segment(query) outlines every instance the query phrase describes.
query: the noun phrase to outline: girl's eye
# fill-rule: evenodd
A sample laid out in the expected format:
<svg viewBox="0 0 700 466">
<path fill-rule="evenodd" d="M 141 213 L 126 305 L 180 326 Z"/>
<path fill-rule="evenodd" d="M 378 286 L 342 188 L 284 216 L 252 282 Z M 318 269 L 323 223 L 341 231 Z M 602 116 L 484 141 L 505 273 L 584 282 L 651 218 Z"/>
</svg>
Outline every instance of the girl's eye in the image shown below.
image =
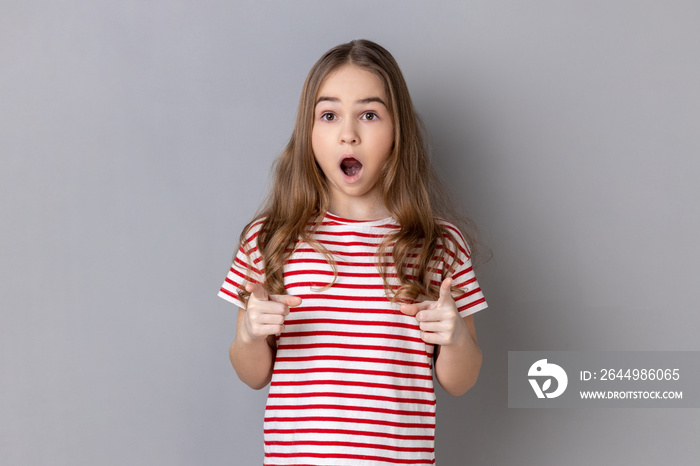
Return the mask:
<svg viewBox="0 0 700 466">
<path fill-rule="evenodd" d="M 332 113 L 324 113 L 321 115 L 321 119 L 324 120 L 328 121 L 332 121 L 335 119 L 335 115 Z"/>
<path fill-rule="evenodd" d="M 365 112 L 363 115 L 363 119 L 371 121 L 377 118 L 377 115 L 373 112 Z"/>
</svg>

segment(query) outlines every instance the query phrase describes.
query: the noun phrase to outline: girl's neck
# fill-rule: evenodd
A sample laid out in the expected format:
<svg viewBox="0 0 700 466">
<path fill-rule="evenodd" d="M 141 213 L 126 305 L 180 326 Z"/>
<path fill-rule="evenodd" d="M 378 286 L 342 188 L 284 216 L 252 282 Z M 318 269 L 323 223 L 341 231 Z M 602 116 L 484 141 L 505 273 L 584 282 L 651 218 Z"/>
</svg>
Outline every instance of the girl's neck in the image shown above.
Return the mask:
<svg viewBox="0 0 700 466">
<path fill-rule="evenodd" d="M 365 221 L 380 220 L 391 216 L 391 214 L 382 203 L 378 204 L 368 204 L 357 202 L 352 203 L 332 202 L 328 209 L 330 213 L 339 217 L 351 220 L 361 220 Z"/>
</svg>

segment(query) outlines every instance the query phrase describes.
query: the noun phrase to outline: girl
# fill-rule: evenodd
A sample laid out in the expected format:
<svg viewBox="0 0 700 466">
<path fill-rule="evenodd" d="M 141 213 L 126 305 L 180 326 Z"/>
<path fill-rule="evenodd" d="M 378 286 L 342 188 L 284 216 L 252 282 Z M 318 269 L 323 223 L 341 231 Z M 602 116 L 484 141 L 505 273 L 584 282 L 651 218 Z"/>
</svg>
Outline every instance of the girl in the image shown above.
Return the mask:
<svg viewBox="0 0 700 466">
<path fill-rule="evenodd" d="M 219 295 L 239 307 L 236 337 L 230 349 L 231 362 L 241 380 L 257 390 L 271 382 L 264 420 L 265 465 L 317 465 L 434 464 L 435 398 L 432 373 L 447 392 L 461 396 L 476 382 L 482 359 L 477 342 L 472 314 L 487 307 L 471 266 L 470 250 L 458 227 L 444 218 L 447 201 L 433 175 L 418 118 L 399 67 L 390 53 L 374 42 L 359 39 L 330 49 L 312 68 L 303 87 L 294 133 L 276 164 L 276 176 L 269 199 L 257 217 L 242 231 L 238 251 Z"/>
</svg>

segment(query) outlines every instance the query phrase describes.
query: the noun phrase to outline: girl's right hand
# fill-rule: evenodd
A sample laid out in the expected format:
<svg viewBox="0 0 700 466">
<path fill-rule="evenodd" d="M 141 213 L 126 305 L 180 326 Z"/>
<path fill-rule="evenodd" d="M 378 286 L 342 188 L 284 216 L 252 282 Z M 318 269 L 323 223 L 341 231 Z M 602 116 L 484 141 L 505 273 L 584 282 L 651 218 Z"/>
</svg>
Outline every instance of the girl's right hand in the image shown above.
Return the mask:
<svg viewBox="0 0 700 466">
<path fill-rule="evenodd" d="M 248 283 L 245 287 L 246 291 L 250 293 L 243 321 L 244 324 L 242 329 L 244 340 L 249 341 L 257 341 L 266 339 L 268 336 L 280 333 L 284 330 L 284 324 L 285 316 L 290 312 L 288 307 L 294 307 L 300 305 L 302 301 L 301 298 L 290 295 L 270 295 L 260 284 Z"/>
</svg>

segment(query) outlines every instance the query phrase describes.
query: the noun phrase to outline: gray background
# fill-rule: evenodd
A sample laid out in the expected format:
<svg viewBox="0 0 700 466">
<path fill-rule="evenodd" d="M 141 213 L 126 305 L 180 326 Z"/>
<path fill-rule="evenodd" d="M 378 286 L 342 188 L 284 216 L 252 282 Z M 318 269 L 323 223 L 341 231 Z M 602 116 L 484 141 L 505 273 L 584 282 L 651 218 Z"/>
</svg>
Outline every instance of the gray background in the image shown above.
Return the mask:
<svg viewBox="0 0 700 466">
<path fill-rule="evenodd" d="M 4 1 L 0 2 L 0 260 L 0 462 L 4 465 L 247 465 L 261 462 L 264 391 L 254 392 L 237 380 L 226 355 L 235 330 L 235 308 L 217 297 L 241 228 L 251 218 L 267 187 L 271 162 L 290 137 L 302 81 L 314 61 L 328 48 L 354 38 L 370 38 L 386 46 L 401 64 L 417 107 L 429 127 L 437 166 L 460 203 L 471 213 L 496 257 L 477 273 L 491 307 L 475 316 L 484 362 L 478 384 L 461 399 L 439 392 L 437 451 L 439 465 L 688 464 L 699 456 L 700 417 L 696 409 L 507 409 L 507 350 L 698 350 L 699 213 L 700 4 L 695 1 L 541 1 L 501 0 L 450 2 L 200 1 Z"/>
</svg>

